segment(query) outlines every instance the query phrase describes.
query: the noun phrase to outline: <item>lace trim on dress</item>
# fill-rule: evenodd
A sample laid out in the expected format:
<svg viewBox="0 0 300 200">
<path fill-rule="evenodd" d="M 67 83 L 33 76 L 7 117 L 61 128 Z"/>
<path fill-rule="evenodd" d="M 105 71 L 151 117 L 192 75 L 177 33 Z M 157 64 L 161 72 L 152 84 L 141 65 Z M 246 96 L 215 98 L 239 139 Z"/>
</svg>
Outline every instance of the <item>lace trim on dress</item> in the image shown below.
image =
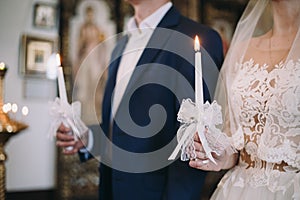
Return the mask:
<svg viewBox="0 0 300 200">
<path fill-rule="evenodd" d="M 279 163 L 283 161 L 293 168 L 300 169 L 300 77 L 300 60 L 295 62 L 291 60 L 285 63 L 282 62 L 278 64 L 270 71 L 268 71 L 268 65 L 263 65 L 255 64 L 254 59 L 244 62 L 236 63 L 238 71 L 233 82 L 232 87 L 231 101 L 233 113 L 238 113 L 234 116 L 241 126 L 232 137 L 235 148 L 240 149 L 245 148 L 247 153 L 250 155 L 252 160 L 258 158 L 269 163 Z"/>
</svg>

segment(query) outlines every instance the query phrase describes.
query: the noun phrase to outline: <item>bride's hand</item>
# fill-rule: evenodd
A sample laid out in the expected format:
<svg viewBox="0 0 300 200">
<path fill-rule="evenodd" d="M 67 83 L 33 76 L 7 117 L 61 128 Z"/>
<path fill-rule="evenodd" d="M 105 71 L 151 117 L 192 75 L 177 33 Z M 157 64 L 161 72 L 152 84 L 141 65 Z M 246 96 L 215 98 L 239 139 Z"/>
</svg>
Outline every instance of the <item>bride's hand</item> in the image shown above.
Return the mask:
<svg viewBox="0 0 300 200">
<path fill-rule="evenodd" d="M 195 147 L 196 159 L 192 160 L 190 160 L 189 165 L 194 168 L 203 170 L 208 171 L 219 171 L 223 169 L 227 169 L 232 167 L 236 164 L 237 157 L 235 154 L 231 155 L 227 155 L 225 151 L 220 155 L 215 154 L 217 153 L 212 152 L 212 156 L 213 156 L 217 164 L 217 165 L 208 159 L 202 145 L 197 133 L 196 133 L 194 137 L 194 143 Z"/>
</svg>

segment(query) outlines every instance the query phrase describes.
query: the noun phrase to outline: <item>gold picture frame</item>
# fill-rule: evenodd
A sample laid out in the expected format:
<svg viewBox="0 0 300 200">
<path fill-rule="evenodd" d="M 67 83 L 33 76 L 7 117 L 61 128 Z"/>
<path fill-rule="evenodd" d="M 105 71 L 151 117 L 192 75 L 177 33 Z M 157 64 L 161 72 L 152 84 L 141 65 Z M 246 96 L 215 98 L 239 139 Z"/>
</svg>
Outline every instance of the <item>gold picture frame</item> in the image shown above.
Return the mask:
<svg viewBox="0 0 300 200">
<path fill-rule="evenodd" d="M 21 62 L 20 73 L 25 76 L 32 77 L 46 78 L 47 66 L 47 62 L 51 54 L 53 54 L 56 50 L 56 39 L 43 38 L 35 36 L 29 35 L 24 34 L 22 37 L 21 48 Z"/>
<path fill-rule="evenodd" d="M 58 12 L 57 11 L 57 5 L 53 4 L 43 3 L 36 3 L 34 6 L 33 25 L 36 27 L 41 28 L 45 28 L 49 29 L 54 28 L 57 26 L 58 17 L 57 16 Z"/>
</svg>

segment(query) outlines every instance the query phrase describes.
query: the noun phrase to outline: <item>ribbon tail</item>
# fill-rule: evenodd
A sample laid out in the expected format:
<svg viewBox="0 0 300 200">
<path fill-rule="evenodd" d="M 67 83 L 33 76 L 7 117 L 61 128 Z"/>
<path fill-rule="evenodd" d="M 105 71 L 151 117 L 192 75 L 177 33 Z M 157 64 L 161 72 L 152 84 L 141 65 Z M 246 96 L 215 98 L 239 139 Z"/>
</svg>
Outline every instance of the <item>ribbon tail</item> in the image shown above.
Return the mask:
<svg viewBox="0 0 300 200">
<path fill-rule="evenodd" d="M 50 125 L 49 131 L 48 134 L 48 138 L 52 138 L 51 139 L 56 136 L 56 132 L 60 125 L 61 121 L 62 120 L 56 119 L 55 120 L 54 119 Z"/>
<path fill-rule="evenodd" d="M 74 133 L 75 137 L 75 141 L 79 140 L 77 139 L 80 138 L 80 132 L 79 131 L 73 122 L 73 121 L 68 118 L 66 118 L 68 125 L 70 126 Z"/>
<path fill-rule="evenodd" d="M 202 123 L 198 123 L 197 130 L 198 128 L 198 135 L 200 139 L 202 145 L 207 157 L 215 164 L 217 165 L 217 164 L 211 153 L 212 151 L 208 144 L 208 143 L 204 134 L 204 129 Z"/>
<path fill-rule="evenodd" d="M 190 125 L 185 128 L 187 129 L 181 129 L 181 128 L 179 129 L 177 134 L 183 134 L 176 147 L 172 153 L 169 157 L 168 160 L 174 160 L 179 152 L 181 148 L 184 143 L 189 137 L 190 135 L 194 135 L 195 131 L 195 126 L 194 124 L 190 124 Z"/>
</svg>

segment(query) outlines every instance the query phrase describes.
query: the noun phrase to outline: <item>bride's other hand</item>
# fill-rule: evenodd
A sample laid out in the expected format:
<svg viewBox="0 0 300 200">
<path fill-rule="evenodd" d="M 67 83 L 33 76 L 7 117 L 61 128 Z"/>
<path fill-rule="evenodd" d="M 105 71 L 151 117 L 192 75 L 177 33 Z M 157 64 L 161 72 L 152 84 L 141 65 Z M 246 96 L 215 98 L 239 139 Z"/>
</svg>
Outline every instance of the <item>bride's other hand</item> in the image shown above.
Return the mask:
<svg viewBox="0 0 300 200">
<path fill-rule="evenodd" d="M 206 154 L 202 145 L 199 137 L 197 133 L 196 133 L 194 137 L 194 141 L 196 157 L 195 159 L 189 161 L 189 165 L 194 168 L 207 171 L 219 171 L 223 169 L 228 169 L 233 167 L 237 163 L 238 153 L 233 154 L 229 155 L 225 152 L 224 152 L 220 155 L 215 154 L 217 153 L 212 152 L 212 156 L 213 156 L 217 164 L 214 163 L 207 158 Z"/>
</svg>

